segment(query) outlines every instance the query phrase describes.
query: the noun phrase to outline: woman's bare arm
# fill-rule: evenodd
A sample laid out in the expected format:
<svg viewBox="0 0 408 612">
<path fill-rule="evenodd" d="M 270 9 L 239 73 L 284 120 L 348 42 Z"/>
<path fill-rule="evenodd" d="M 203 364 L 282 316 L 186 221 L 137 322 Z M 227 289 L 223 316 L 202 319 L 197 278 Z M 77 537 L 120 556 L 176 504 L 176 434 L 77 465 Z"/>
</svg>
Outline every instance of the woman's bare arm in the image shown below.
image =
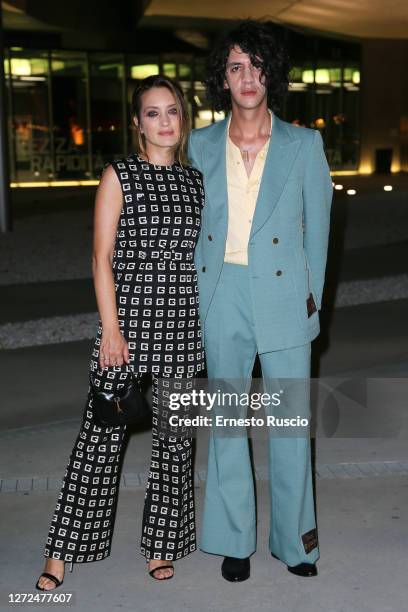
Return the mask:
<svg viewBox="0 0 408 612">
<path fill-rule="evenodd" d="M 98 309 L 103 328 L 99 358 L 99 363 L 102 368 L 111 365 L 122 365 L 124 361 L 129 363 L 129 354 L 127 344 L 120 331 L 118 320 L 114 279 L 112 269 L 112 264 L 116 233 L 123 201 L 122 190 L 114 169 L 109 165 L 104 171 L 96 193 L 94 213 L 94 230 L 92 264 L 93 278 Z"/>
</svg>

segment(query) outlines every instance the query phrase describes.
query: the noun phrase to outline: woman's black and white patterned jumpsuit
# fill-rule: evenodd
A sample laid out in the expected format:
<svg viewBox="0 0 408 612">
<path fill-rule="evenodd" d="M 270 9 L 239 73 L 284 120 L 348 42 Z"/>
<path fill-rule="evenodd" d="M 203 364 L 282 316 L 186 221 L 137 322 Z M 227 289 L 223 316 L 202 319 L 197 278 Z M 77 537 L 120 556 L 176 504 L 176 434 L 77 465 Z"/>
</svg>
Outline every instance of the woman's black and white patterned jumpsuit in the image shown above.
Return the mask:
<svg viewBox="0 0 408 612">
<path fill-rule="evenodd" d="M 136 154 L 111 162 L 122 187 L 123 203 L 117 230 L 112 264 L 120 329 L 128 344 L 130 364 L 100 368 L 98 361 L 102 329 L 100 319 L 90 362 L 90 371 L 95 385 L 106 390 L 119 390 L 132 374 L 139 376 L 151 372 L 153 381 L 152 454 L 145 498 L 140 552 L 147 558 L 176 560 L 196 550 L 191 433 L 185 427 L 169 426 L 169 412 L 166 390 L 178 378 L 185 388 L 192 386 L 195 375 L 205 370 L 198 308 L 199 304 L 196 272 L 193 261 L 194 249 L 199 236 L 204 194 L 201 173 L 189 166 L 156 166 L 145 161 Z M 99 428 L 93 423 L 92 400 L 88 386 L 88 395 L 81 427 L 70 457 L 46 542 L 44 556 L 74 562 L 89 562 L 103 559 L 110 554 L 114 518 L 118 491 L 121 450 L 126 426 Z"/>
</svg>

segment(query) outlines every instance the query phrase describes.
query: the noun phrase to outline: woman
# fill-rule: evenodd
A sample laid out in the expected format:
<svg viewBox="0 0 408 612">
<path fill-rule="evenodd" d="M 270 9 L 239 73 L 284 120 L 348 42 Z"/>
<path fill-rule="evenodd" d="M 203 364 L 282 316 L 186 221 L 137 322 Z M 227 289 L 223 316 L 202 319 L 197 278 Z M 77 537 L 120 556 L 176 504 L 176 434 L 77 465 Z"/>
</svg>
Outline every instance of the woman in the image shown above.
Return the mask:
<svg viewBox="0 0 408 612">
<path fill-rule="evenodd" d="M 164 77 L 153 76 L 146 79 L 135 89 L 132 99 L 132 117 L 137 130 L 137 151 L 106 166 L 96 194 L 94 223 L 93 276 L 100 320 L 90 363 L 90 370 L 94 386 L 104 391 L 121 390 L 132 375 L 139 377 L 151 372 L 153 381 L 152 455 L 144 505 L 141 552 L 146 557 L 149 573 L 157 580 L 172 578 L 174 571 L 172 561 L 183 557 L 196 549 L 194 504 L 191 462 L 192 452 L 190 431 L 172 426 L 166 433 L 169 415 L 159 389 L 159 382 L 181 379 L 190 384 L 195 375 L 205 369 L 199 320 L 197 279 L 193 260 L 194 250 L 199 234 L 204 195 L 201 173 L 185 163 L 188 117 L 182 91 L 178 84 Z M 93 421 L 90 387 L 82 425 L 70 458 L 51 524 L 44 552 L 47 561 L 36 587 L 42 590 L 50 590 L 62 584 L 65 562 L 84 562 L 95 561 L 109 556 L 117 495 L 121 450 L 126 426 L 99 428 Z"/>
</svg>

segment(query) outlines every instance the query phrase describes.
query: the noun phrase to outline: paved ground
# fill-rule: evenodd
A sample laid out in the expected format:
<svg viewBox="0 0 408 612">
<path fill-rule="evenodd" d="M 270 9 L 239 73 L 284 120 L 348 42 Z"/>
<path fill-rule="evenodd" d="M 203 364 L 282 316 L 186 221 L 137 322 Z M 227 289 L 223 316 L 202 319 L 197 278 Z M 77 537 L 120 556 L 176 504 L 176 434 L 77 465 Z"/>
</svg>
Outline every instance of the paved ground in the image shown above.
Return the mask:
<svg viewBox="0 0 408 612">
<path fill-rule="evenodd" d="M 171 612 L 186 610 L 231 612 L 237 610 L 308 612 L 403 612 L 406 608 L 406 544 L 408 536 L 407 509 L 408 496 L 407 477 L 385 476 L 376 478 L 322 481 L 317 486 L 319 534 L 321 553 L 318 576 L 309 580 L 291 575 L 282 564 L 269 556 L 266 544 L 268 533 L 268 509 L 266 483 L 259 485 L 258 549 L 252 560 L 252 577 L 244 583 L 229 584 L 219 575 L 220 557 L 197 552 L 177 563 L 175 577 L 170 581 L 160 584 L 147 577 L 143 557 L 138 553 L 143 491 L 122 491 L 120 495 L 111 557 L 99 563 L 76 565 L 72 574 L 68 573 L 63 588 L 65 592 L 74 594 L 71 609 L 81 611 L 133 610 L 142 611 L 165 610 Z M 2 554 L 8 561 L 2 571 L 2 600 L 8 592 L 32 591 L 32 585 L 42 567 L 40 552 L 48 525 L 50 512 L 55 500 L 55 492 L 29 494 L 19 493 L 3 495 L 1 501 L 4 515 L 10 518 L 6 545 Z M 197 487 L 198 518 L 201 516 L 202 487 L 201 483 Z M 3 603 L 3 610 L 11 610 Z"/>
<path fill-rule="evenodd" d="M 358 199 L 336 193 L 321 334 L 313 344 L 313 377 L 382 382 L 390 393 L 384 404 L 395 433 L 391 437 L 318 438 L 312 442 L 321 557 L 318 578 L 302 579 L 291 575 L 281 563 L 271 558 L 267 550 L 269 501 L 267 489 L 266 444 L 262 437 L 252 440 L 258 500 L 258 549 L 252 560 L 252 575 L 248 582 L 230 585 L 218 573 L 222 558 L 199 551 L 176 564 L 176 578 L 161 585 L 147 576 L 139 548 L 141 511 L 150 454 L 150 430 L 131 433 L 124 460 L 112 556 L 100 563 L 77 565 L 57 592 L 73 592 L 72 611 L 113 609 L 187 611 L 272 610 L 278 612 L 404 612 L 407 600 L 406 555 L 408 540 L 408 430 L 406 404 L 395 403 L 391 391 L 406 389 L 408 366 L 408 298 L 405 281 L 408 246 L 408 186 L 405 178 L 395 179 L 395 192 L 384 195 L 381 177 L 371 181 L 353 178 L 341 179 L 345 186 L 358 186 Z M 32 588 L 43 566 L 42 551 L 60 481 L 76 434 L 84 406 L 95 304 L 89 268 L 91 225 L 90 191 L 67 193 L 56 191 L 52 202 L 48 193 L 21 191 L 15 202 L 16 216 L 15 233 L 0 239 L 0 337 L 8 343 L 18 339 L 20 348 L 0 349 L 2 404 L 0 427 L 0 499 L 2 536 L 0 610 L 10 610 L 7 592 L 37 592 Z M 206 432 L 201 432 L 196 444 L 195 477 L 199 533 L 206 469 Z"/>
</svg>

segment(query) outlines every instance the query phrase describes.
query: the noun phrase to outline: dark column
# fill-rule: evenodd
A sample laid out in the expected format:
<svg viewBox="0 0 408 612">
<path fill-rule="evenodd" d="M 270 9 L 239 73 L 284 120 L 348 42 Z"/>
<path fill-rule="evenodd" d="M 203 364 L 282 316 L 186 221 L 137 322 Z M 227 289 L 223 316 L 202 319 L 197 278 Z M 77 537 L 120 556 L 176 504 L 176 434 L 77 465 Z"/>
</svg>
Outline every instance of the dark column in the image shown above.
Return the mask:
<svg viewBox="0 0 408 612">
<path fill-rule="evenodd" d="M 392 164 L 391 168 L 392 172 L 408 171 L 408 157 L 407 153 L 408 137 L 408 82 L 407 78 L 408 64 L 408 40 L 374 39 L 362 39 L 361 89 L 360 93 L 361 107 L 361 139 L 360 172 L 371 172 L 375 170 L 376 160 L 376 150 L 392 149 Z"/>
<path fill-rule="evenodd" d="M 7 102 L 5 92 L 4 55 L 3 26 L 2 21 L 2 8 L 0 3 L 0 231 L 3 233 L 11 230 L 12 226 L 10 200 L 9 173 L 7 138 L 6 108 Z"/>
</svg>

